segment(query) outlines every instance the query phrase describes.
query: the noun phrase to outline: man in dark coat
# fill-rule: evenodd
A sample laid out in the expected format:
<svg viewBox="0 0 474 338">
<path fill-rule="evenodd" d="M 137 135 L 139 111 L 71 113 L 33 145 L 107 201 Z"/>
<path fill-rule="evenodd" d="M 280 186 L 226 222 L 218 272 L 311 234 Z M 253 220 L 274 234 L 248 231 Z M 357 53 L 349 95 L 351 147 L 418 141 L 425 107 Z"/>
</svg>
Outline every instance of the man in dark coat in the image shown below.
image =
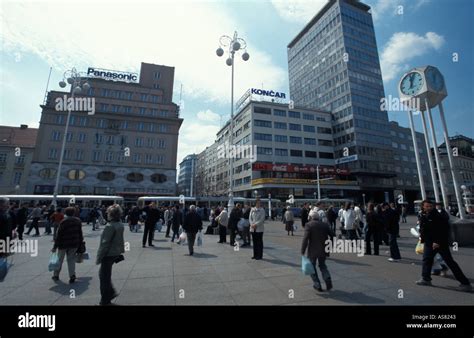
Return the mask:
<svg viewBox="0 0 474 338">
<path fill-rule="evenodd" d="M 186 215 L 183 224 L 183 228 L 186 233 L 188 244 L 189 251 L 189 255 L 192 256 L 194 252 L 194 244 L 196 237 L 197 232 L 201 232 L 202 228 L 202 219 L 196 211 L 195 205 L 191 205 L 189 211 Z"/>
<path fill-rule="evenodd" d="M 382 217 L 384 224 L 386 230 L 389 236 L 390 254 L 391 258 L 387 259 L 391 262 L 398 262 L 401 258 L 401 257 L 397 241 L 397 237 L 399 230 L 399 215 L 396 211 L 391 208 L 389 204 L 385 202 L 382 205 Z"/>
<path fill-rule="evenodd" d="M 301 211 L 301 220 L 303 229 L 308 221 L 309 209 L 308 203 L 304 203 L 304 205 Z"/>
<path fill-rule="evenodd" d="M 431 285 L 431 273 L 434 256 L 439 253 L 447 266 L 451 269 L 455 278 L 461 283 L 460 288 L 464 291 L 471 291 L 472 287 L 469 281 L 453 258 L 449 248 L 449 222 L 445 215 L 439 212 L 435 209 L 431 201 L 426 200 L 422 202 L 422 211 L 419 217 L 420 229 L 420 240 L 424 245 L 423 260 L 422 275 L 422 279 L 416 282 L 419 285 Z"/>
<path fill-rule="evenodd" d="M 18 238 L 19 240 L 23 240 L 23 235 L 26 223 L 27 223 L 28 215 L 28 204 L 24 203 L 20 209 L 18 210 L 16 220 L 17 218 L 17 228 Z"/>
<path fill-rule="evenodd" d="M 325 261 L 328 253 L 326 249 L 326 241 L 333 238 L 334 234 L 331 230 L 329 224 L 319 221 L 319 216 L 316 211 L 312 211 L 308 214 L 311 220 L 305 225 L 305 230 L 301 250 L 301 254 L 304 256 L 307 249 L 308 249 L 307 257 L 310 260 L 314 267 L 315 273 L 311 275 L 313 282 L 313 288 L 321 292 L 322 291 L 321 282 L 320 282 L 316 268 L 316 264 L 318 263 L 323 279 L 324 280 L 328 291 L 332 289 L 332 282 L 331 277 L 326 265 Z"/>
<path fill-rule="evenodd" d="M 232 210 L 229 217 L 228 228 L 230 232 L 230 244 L 231 246 L 235 246 L 235 240 L 238 229 L 237 225 L 240 220 L 243 216 L 241 205 L 238 203 Z"/>
<path fill-rule="evenodd" d="M 143 210 L 146 214 L 145 226 L 142 243 L 142 247 L 145 248 L 147 241 L 148 237 L 148 247 L 155 247 L 152 243 L 156 224 L 161 217 L 160 210 L 156 206 L 156 205 L 153 201 L 150 205 L 146 206 Z"/>
</svg>

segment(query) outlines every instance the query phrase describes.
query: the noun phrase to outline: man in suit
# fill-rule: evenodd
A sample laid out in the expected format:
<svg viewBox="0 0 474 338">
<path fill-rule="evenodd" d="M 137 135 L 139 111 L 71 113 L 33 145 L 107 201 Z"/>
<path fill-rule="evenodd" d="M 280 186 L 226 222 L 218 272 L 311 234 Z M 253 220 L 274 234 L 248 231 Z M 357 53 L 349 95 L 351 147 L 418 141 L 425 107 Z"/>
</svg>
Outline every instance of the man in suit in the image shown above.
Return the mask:
<svg viewBox="0 0 474 338">
<path fill-rule="evenodd" d="M 197 213 L 195 205 L 191 205 L 189 211 L 186 215 L 184 219 L 183 228 L 186 233 L 187 239 L 188 241 L 189 255 L 192 256 L 194 252 L 194 244 L 196 237 L 197 233 L 202 231 L 202 220 L 198 213 Z"/>
<path fill-rule="evenodd" d="M 147 240 L 148 238 L 148 247 L 155 247 L 152 243 L 154 235 L 155 227 L 156 224 L 161 217 L 160 212 L 153 201 L 149 206 L 146 206 L 143 210 L 146 214 L 145 226 L 142 243 L 142 247 L 145 248 Z"/>
<path fill-rule="evenodd" d="M 308 203 L 304 203 L 304 205 L 301 211 L 301 220 L 303 229 L 308 221 L 309 209 Z"/>
<path fill-rule="evenodd" d="M 316 268 L 316 264 L 318 263 L 323 279 L 324 280 L 328 291 L 333 288 L 331 277 L 325 262 L 328 252 L 326 252 L 326 241 L 333 238 L 334 234 L 331 230 L 329 224 L 319 220 L 319 215 L 317 211 L 313 209 L 309 214 L 310 221 L 305 226 L 305 231 L 301 249 L 301 253 L 304 257 L 306 250 L 308 250 L 307 256 L 313 265 L 316 272 L 311 277 L 313 281 L 313 288 L 321 292 L 323 292 Z"/>
</svg>

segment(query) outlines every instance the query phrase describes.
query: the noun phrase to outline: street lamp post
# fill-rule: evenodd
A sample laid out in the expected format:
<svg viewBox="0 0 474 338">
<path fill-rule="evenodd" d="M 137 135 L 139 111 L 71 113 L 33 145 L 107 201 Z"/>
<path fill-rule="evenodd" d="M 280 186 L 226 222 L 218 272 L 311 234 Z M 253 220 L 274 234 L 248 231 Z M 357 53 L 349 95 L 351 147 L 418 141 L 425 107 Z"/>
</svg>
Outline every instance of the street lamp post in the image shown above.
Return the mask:
<svg viewBox="0 0 474 338">
<path fill-rule="evenodd" d="M 362 194 L 363 200 L 363 204 L 365 210 L 366 203 L 365 202 L 365 193 Z"/>
<path fill-rule="evenodd" d="M 85 78 L 86 74 L 79 72 L 74 68 L 65 72 L 63 76 L 63 80 L 58 83 L 61 88 L 65 88 L 69 83 L 71 86 L 71 97 L 73 101 L 75 94 L 80 94 L 82 90 L 87 91 L 89 90 L 90 86 Z M 57 207 L 57 198 L 60 178 L 65 148 L 69 126 L 70 119 L 71 113 L 71 105 L 67 105 L 69 106 L 63 138 L 59 161 L 58 166 L 57 174 L 53 196 L 52 206 Z"/>
<path fill-rule="evenodd" d="M 239 51 L 244 50 L 242 57 L 243 61 L 248 61 L 249 55 L 246 49 L 247 45 L 245 39 L 239 38 L 236 30 L 232 38 L 226 35 L 221 36 L 219 40 L 220 45 L 216 51 L 217 56 L 220 57 L 224 55 L 224 48 L 228 49 L 229 56 L 226 60 L 226 64 L 231 67 L 231 110 L 230 125 L 229 146 L 233 146 L 233 127 L 234 123 L 233 119 L 234 115 L 234 67 L 235 53 Z M 233 156 L 230 156 L 229 161 L 230 173 L 229 178 L 230 182 L 229 189 L 229 193 L 228 212 L 230 213 L 234 205 L 233 194 Z"/>
</svg>

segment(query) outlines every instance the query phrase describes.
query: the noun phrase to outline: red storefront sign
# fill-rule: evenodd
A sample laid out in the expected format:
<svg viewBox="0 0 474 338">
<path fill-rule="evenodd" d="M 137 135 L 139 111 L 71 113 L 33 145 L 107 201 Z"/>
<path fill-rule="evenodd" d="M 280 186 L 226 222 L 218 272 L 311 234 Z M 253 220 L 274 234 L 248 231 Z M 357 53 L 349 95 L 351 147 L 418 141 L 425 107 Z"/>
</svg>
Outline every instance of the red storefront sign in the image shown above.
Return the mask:
<svg viewBox="0 0 474 338">
<path fill-rule="evenodd" d="M 254 163 L 251 170 L 260 171 L 288 172 L 293 173 L 317 173 L 317 166 L 313 166 L 305 165 L 301 166 L 291 165 L 277 165 L 266 163 Z M 349 175 L 350 171 L 346 169 L 340 169 L 335 167 L 319 166 L 320 174 L 337 175 Z"/>
</svg>

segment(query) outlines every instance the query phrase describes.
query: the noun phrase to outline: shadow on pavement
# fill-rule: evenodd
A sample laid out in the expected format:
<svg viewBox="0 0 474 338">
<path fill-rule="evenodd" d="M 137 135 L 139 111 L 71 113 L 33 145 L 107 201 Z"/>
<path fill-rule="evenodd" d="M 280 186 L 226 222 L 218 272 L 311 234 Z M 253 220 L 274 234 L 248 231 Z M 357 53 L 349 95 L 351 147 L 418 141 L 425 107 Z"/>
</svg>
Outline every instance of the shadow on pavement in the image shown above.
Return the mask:
<svg viewBox="0 0 474 338">
<path fill-rule="evenodd" d="M 193 256 L 197 258 L 217 258 L 218 256 L 211 254 L 204 253 L 200 253 L 194 252 Z"/>
<path fill-rule="evenodd" d="M 81 294 L 88 290 L 90 282 L 92 279 L 92 277 L 79 277 L 74 284 L 72 284 L 66 283 L 60 280 L 61 281 L 56 282 L 56 285 L 55 285 L 48 290 L 50 290 L 63 295 L 70 295 L 70 290 L 74 290 L 76 296 Z"/>
<path fill-rule="evenodd" d="M 298 264 L 289 262 L 287 262 L 277 259 L 272 259 L 262 258 L 262 261 L 268 262 L 272 264 L 280 265 L 284 265 L 294 267 L 299 267 L 302 265 Z"/>
<path fill-rule="evenodd" d="M 346 303 L 363 304 L 383 304 L 386 302 L 379 298 L 369 296 L 361 292 L 348 292 L 340 290 L 335 290 L 323 293 L 319 293 L 320 296 L 326 299 L 334 299 L 342 301 Z"/>
<path fill-rule="evenodd" d="M 344 260 L 332 258 L 333 257 L 328 257 L 327 261 L 333 261 L 340 264 L 347 265 L 364 266 L 370 266 L 372 265 L 368 264 L 356 262 Z"/>
</svg>

